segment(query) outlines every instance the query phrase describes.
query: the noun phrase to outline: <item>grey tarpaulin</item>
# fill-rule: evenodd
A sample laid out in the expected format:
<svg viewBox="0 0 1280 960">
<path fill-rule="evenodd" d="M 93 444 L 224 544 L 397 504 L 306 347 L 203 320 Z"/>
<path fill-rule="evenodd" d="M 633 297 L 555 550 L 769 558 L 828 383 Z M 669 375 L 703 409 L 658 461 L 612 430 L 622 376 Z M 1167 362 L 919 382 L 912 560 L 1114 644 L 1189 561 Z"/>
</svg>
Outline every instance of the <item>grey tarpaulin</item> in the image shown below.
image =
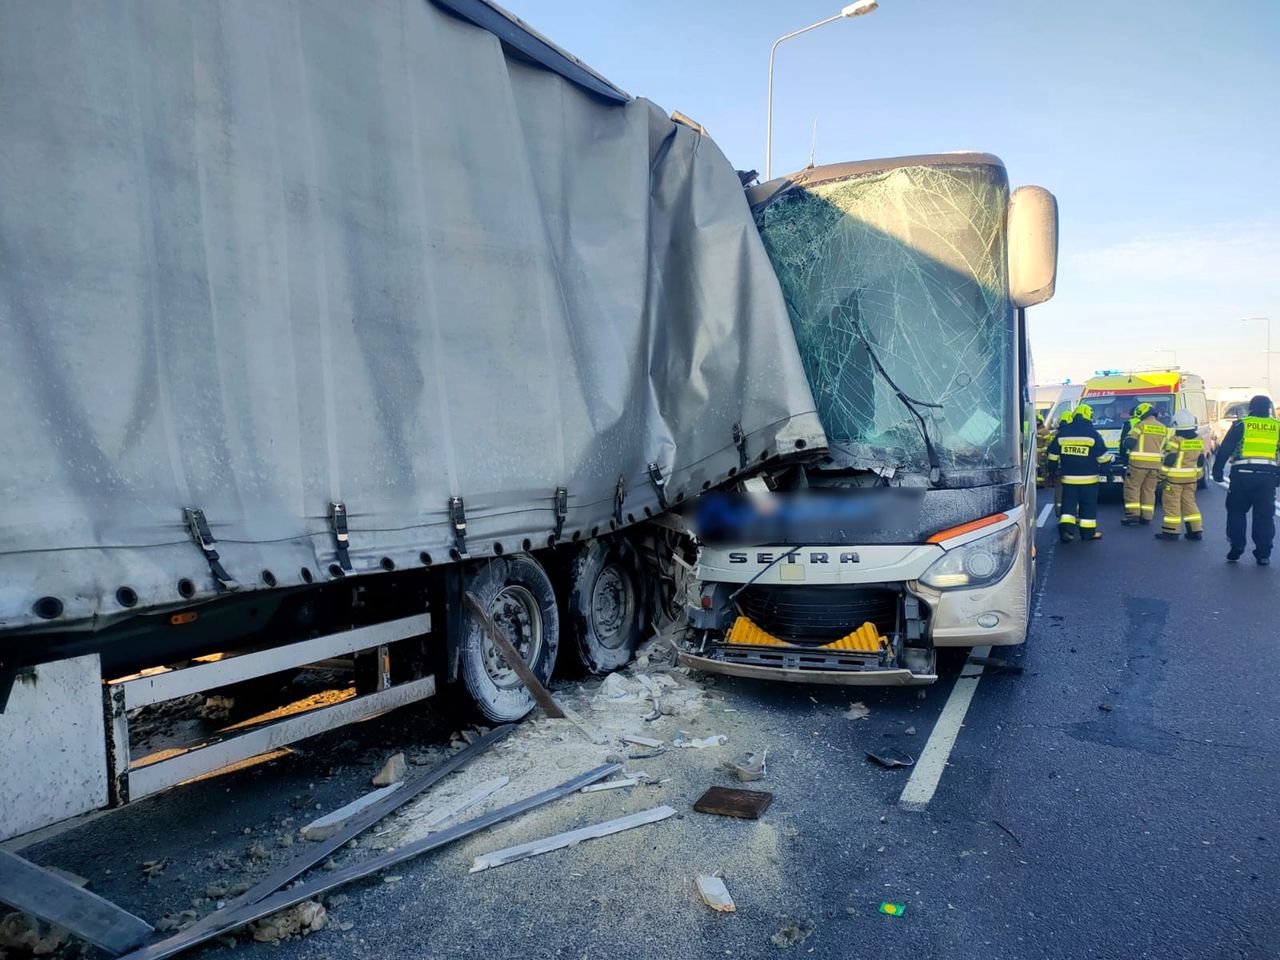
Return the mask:
<svg viewBox="0 0 1280 960">
<path fill-rule="evenodd" d="M 713 143 L 640 99 L 614 103 L 506 49 L 495 35 L 422 0 L 111 3 L 52 1 L 0 5 L 0 411 L 0 628 L 106 622 L 123 613 L 117 588 L 136 591 L 136 611 L 181 602 L 178 581 L 190 578 L 200 599 L 218 588 L 183 520 L 184 507 L 203 511 L 235 589 L 264 589 L 264 569 L 283 587 L 328 577 L 336 556 L 330 504 L 346 505 L 353 573 L 450 560 L 449 497 L 464 498 L 470 556 L 545 544 L 555 525 L 555 489 L 568 488 L 566 535 L 609 529 L 618 477 L 625 476 L 625 515 L 658 510 L 646 465 L 658 463 L 671 501 L 723 480 L 740 464 L 732 427 L 743 424 L 750 456 L 824 444 L 781 297 L 732 168 Z M 47 625 L 32 606 L 47 595 L 63 601 L 63 614 Z"/>
</svg>

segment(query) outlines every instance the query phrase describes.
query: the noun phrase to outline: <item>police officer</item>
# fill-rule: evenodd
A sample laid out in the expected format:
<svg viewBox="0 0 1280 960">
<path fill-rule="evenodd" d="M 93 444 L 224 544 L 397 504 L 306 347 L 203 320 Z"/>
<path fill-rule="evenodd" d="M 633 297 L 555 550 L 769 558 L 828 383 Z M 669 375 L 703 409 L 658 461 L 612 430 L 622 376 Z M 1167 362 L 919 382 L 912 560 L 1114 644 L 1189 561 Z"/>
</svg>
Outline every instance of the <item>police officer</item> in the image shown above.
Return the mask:
<svg viewBox="0 0 1280 960">
<path fill-rule="evenodd" d="M 1134 415 L 1125 425 L 1120 443 L 1121 449 L 1127 454 L 1128 464 L 1123 487 L 1125 514 L 1121 524 L 1150 524 L 1154 516 L 1156 492 L 1161 474 L 1161 468 L 1168 431 L 1159 421 L 1157 412 L 1151 403 L 1142 402 L 1135 408 Z"/>
<path fill-rule="evenodd" d="M 1178 540 L 1181 527 L 1185 526 L 1187 540 L 1202 540 L 1202 517 L 1195 498 L 1197 485 L 1205 465 L 1204 442 L 1198 435 L 1196 418 L 1190 411 L 1182 410 L 1173 415 L 1173 432 L 1166 445 L 1163 466 L 1162 531 L 1155 535 L 1158 539 Z"/>
<path fill-rule="evenodd" d="M 1049 447 L 1049 456 L 1058 458 L 1062 497 L 1059 518 L 1059 538 L 1064 543 L 1075 539 L 1077 529 L 1082 540 L 1091 540 L 1100 538 L 1096 519 L 1098 495 L 1099 466 L 1112 461 L 1113 455 L 1108 451 L 1105 441 L 1092 424 L 1093 411 L 1089 405 L 1082 403 L 1076 409 L 1071 421 L 1062 425 Z"/>
<path fill-rule="evenodd" d="M 1277 462 L 1277 449 L 1280 444 L 1280 423 L 1274 417 L 1270 397 L 1256 394 L 1249 402 L 1247 416 L 1232 425 L 1219 447 L 1213 463 L 1213 479 L 1222 483 L 1225 462 L 1231 461 L 1230 485 L 1226 500 L 1227 512 L 1227 534 L 1230 545 L 1227 562 L 1236 562 L 1243 553 L 1246 543 L 1247 513 L 1253 511 L 1252 532 L 1255 559 L 1259 565 L 1269 565 L 1275 532 L 1275 496 L 1280 467 Z"/>
</svg>

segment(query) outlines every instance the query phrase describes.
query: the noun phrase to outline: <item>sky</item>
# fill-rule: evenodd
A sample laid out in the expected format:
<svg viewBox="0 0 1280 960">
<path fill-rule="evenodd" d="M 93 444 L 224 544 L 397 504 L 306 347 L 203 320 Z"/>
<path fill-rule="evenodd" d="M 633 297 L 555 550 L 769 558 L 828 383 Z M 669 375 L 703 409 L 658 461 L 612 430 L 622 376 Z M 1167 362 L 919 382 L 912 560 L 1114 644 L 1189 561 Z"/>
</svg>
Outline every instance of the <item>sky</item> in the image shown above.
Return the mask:
<svg viewBox="0 0 1280 960">
<path fill-rule="evenodd" d="M 773 158 L 774 176 L 807 166 L 816 116 L 816 163 L 960 150 L 988 151 L 1003 158 L 1013 185 L 1040 184 L 1058 196 L 1060 215 L 1059 273 L 1055 299 L 1027 312 L 1039 381 L 1083 380 L 1099 369 L 1178 365 L 1214 386 L 1264 386 L 1269 358 L 1280 389 L 1280 0 L 1120 0 L 1105 4 L 1051 0 L 882 0 L 878 11 L 835 22 L 780 44 L 775 62 Z M 839 12 L 840 0 L 499 0 L 504 6 L 630 93 L 701 122 L 736 167 L 763 171 L 768 55 L 773 39 Z M 1268 322 L 1243 317 L 1271 317 L 1276 355 L 1266 356 Z"/>
</svg>

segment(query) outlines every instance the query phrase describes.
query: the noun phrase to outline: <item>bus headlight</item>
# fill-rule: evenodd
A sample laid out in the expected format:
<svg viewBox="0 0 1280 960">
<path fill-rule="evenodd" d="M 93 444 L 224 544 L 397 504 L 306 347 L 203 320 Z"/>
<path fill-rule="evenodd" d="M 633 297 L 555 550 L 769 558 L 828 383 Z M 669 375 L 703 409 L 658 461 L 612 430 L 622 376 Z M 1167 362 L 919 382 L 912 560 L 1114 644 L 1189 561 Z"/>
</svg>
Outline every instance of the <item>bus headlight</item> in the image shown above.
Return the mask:
<svg viewBox="0 0 1280 960">
<path fill-rule="evenodd" d="M 1014 524 L 997 532 L 952 549 L 932 564 L 919 579 L 923 584 L 940 590 L 983 586 L 999 580 L 1007 574 L 1016 556 L 1020 535 L 1018 524 Z"/>
</svg>

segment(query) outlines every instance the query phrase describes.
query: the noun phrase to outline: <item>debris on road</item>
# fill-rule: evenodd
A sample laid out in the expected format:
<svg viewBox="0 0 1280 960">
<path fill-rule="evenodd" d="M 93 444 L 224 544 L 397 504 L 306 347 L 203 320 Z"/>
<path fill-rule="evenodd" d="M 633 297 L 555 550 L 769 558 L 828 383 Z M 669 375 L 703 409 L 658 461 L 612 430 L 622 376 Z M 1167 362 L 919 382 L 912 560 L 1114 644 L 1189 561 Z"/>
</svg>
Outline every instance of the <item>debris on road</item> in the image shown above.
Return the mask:
<svg viewBox="0 0 1280 960">
<path fill-rule="evenodd" d="M 404 778 L 407 768 L 407 762 L 404 753 L 396 753 L 387 759 L 378 773 L 373 777 L 372 784 L 376 787 L 386 787 L 401 782 Z"/>
<path fill-rule="evenodd" d="M 621 739 L 625 743 L 637 746 L 652 748 L 661 748 L 665 746 L 664 741 L 657 739 L 639 736 L 629 735 L 624 735 Z"/>
<path fill-rule="evenodd" d="M 621 779 L 593 784 L 583 787 L 580 792 L 585 793 L 598 792 L 639 785 L 640 780 L 636 777 L 627 777 Z"/>
<path fill-rule="evenodd" d="M 917 733 L 915 726 L 907 726 L 904 731 L 904 735 L 913 736 Z"/>
<path fill-rule="evenodd" d="M 724 767 L 734 772 L 738 779 L 743 782 L 757 781 L 763 778 L 766 772 L 767 747 L 758 753 L 754 752 L 748 754 L 743 761 L 725 761 Z"/>
<path fill-rule="evenodd" d="M 678 731 L 671 742 L 674 747 L 683 748 L 701 749 L 723 745 L 729 738 L 724 735 L 713 735 L 703 738 L 693 738 L 685 731 Z"/>
<path fill-rule="evenodd" d="M 300 831 L 302 838 L 311 841 L 323 840 L 337 832 L 353 817 L 397 790 L 404 786 L 403 782 L 396 782 L 370 792 L 333 811 L 318 818 L 303 826 Z"/>
<path fill-rule="evenodd" d="M 856 720 L 865 719 L 869 716 L 870 712 L 869 708 L 862 702 L 853 702 L 843 716 L 845 719 Z"/>
<path fill-rule="evenodd" d="M 990 822 L 1007 834 L 1020 846 L 1022 845 L 1021 839 L 1011 830 L 998 820 L 993 818 Z"/>
<path fill-rule="evenodd" d="M 712 786 L 692 805 L 695 811 L 709 814 L 757 820 L 773 801 L 773 794 L 769 792 L 729 788 Z"/>
<path fill-rule="evenodd" d="M 866 751 L 866 757 L 881 766 L 887 768 L 909 767 L 914 764 L 914 757 L 896 748 L 886 746 L 877 748 L 873 751 Z"/>
<path fill-rule="evenodd" d="M 809 919 L 791 919 L 777 932 L 770 937 L 770 941 L 775 947 L 788 948 L 804 942 L 813 933 L 814 925 Z"/>
<path fill-rule="evenodd" d="M 666 819 L 676 814 L 676 809 L 667 805 L 661 806 L 598 824 L 584 827 L 542 839 L 496 851 L 476 857 L 469 872 L 474 873 L 574 845 L 584 840 L 602 837 Z"/>
<path fill-rule="evenodd" d="M 452 819 L 479 803 L 510 783 L 510 778 L 504 775 L 484 781 L 471 790 L 440 806 L 428 809 L 425 813 L 412 814 L 408 819 L 420 823 L 429 832 L 439 830 Z"/>
<path fill-rule="evenodd" d="M 168 862 L 167 860 L 152 860 L 141 863 L 141 868 L 143 875 L 148 879 L 154 878 L 162 873 L 166 867 Z"/>
<path fill-rule="evenodd" d="M 323 928 L 327 921 L 327 913 L 323 905 L 315 901 L 309 900 L 255 922 L 249 929 L 254 941 L 271 943 L 277 945 L 283 940 L 301 937 Z"/>
<path fill-rule="evenodd" d="M 704 874 L 698 874 L 696 878 L 696 885 L 703 902 L 712 909 L 719 912 L 731 913 L 736 911 L 736 906 L 722 877 L 718 873 L 710 875 Z"/>
<path fill-rule="evenodd" d="M 879 907 L 879 912 L 889 916 L 901 916 L 905 911 L 905 905 L 889 902 L 882 902 Z"/>
</svg>

